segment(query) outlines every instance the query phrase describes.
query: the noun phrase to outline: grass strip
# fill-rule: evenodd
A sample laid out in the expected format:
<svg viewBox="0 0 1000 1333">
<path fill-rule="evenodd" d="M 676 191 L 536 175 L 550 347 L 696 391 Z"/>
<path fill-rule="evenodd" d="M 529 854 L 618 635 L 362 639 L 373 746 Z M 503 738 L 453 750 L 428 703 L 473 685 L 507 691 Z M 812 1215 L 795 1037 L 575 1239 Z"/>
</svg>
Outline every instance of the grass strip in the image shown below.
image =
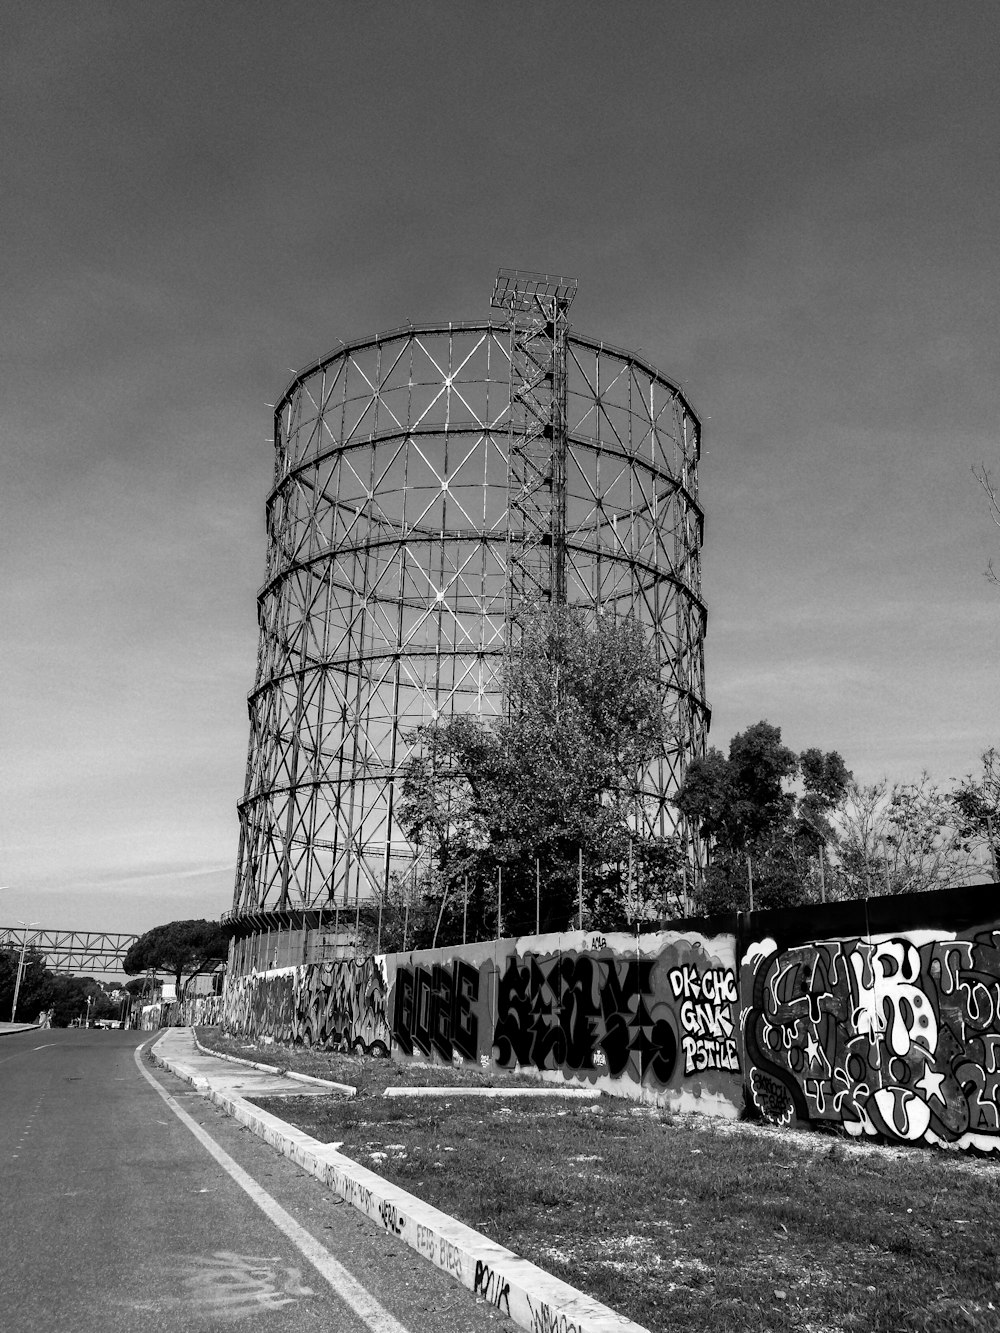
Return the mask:
<svg viewBox="0 0 1000 1333">
<path fill-rule="evenodd" d="M 322 1142 L 342 1140 L 342 1152 L 657 1333 L 719 1333 L 724 1330 L 811 1333 L 1000 1330 L 1000 1258 L 998 1252 L 1000 1165 L 940 1152 L 881 1147 L 808 1132 L 781 1131 L 700 1117 L 651 1113 L 609 1098 L 592 1105 L 557 1100 L 384 1099 L 382 1089 L 407 1075 L 433 1083 L 468 1072 L 436 1067 L 420 1070 L 361 1057 L 284 1050 L 273 1046 L 232 1052 L 278 1064 L 303 1057 L 323 1064 L 302 1070 L 359 1086 L 354 1101 L 284 1098 L 259 1103 Z"/>
</svg>

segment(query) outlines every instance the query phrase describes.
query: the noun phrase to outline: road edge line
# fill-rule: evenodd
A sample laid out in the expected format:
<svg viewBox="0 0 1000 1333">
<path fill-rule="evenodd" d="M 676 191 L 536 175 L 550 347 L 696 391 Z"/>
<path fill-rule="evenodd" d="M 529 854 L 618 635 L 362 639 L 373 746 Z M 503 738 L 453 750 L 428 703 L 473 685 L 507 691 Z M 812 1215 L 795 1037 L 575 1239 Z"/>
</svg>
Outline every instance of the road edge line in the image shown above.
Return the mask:
<svg viewBox="0 0 1000 1333">
<path fill-rule="evenodd" d="M 227 1174 L 313 1266 L 339 1298 L 374 1333 L 410 1333 L 406 1326 L 379 1302 L 377 1298 L 261 1185 L 222 1148 L 202 1126 L 189 1115 L 143 1065 L 141 1056 L 158 1038 L 151 1038 L 134 1048 L 133 1057 L 139 1071 L 184 1126 Z M 192 1086 L 209 1088 L 207 1080 L 185 1078 Z M 150 1051 L 151 1058 L 158 1064 L 169 1069 L 169 1063 Z M 208 1096 L 215 1101 L 209 1089 Z"/>
</svg>

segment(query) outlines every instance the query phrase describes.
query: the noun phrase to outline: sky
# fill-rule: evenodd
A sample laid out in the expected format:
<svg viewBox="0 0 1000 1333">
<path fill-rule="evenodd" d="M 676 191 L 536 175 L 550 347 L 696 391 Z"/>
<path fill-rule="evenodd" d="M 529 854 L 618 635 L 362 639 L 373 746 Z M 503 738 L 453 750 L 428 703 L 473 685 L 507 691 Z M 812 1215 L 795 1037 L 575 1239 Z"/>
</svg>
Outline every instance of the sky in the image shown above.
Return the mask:
<svg viewBox="0 0 1000 1333">
<path fill-rule="evenodd" d="M 1000 207 L 996 65 L 1000 10 L 994 3 L 700 2 L 269 0 L 265 1 L 11 0 L 0 6 L 0 854 L 0 924 L 136 932 L 178 917 L 215 917 L 231 906 L 256 648 L 255 594 L 264 576 L 264 502 L 272 472 L 271 408 L 295 370 L 351 338 L 413 322 L 486 318 L 498 265 L 576 276 L 575 329 L 636 351 L 681 385 L 703 422 L 705 653 L 714 745 L 765 717 L 793 748 L 838 749 L 858 780 L 959 780 L 1000 737 L 1000 594 L 982 575 L 1000 540 L 971 469 L 983 461 L 1000 475 L 998 302 Z"/>
</svg>

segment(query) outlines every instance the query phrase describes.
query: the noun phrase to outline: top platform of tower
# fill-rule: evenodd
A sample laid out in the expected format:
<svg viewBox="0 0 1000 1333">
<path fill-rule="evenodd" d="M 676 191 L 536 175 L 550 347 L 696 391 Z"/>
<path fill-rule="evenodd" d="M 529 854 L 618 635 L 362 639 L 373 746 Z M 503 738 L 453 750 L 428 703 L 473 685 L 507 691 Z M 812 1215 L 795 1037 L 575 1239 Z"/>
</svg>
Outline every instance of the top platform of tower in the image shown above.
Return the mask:
<svg viewBox="0 0 1000 1333">
<path fill-rule="evenodd" d="M 527 312 L 537 310 L 540 301 L 553 301 L 565 310 L 573 302 L 579 284 L 575 278 L 507 268 L 499 268 L 491 302 L 493 308 L 514 312 Z"/>
</svg>

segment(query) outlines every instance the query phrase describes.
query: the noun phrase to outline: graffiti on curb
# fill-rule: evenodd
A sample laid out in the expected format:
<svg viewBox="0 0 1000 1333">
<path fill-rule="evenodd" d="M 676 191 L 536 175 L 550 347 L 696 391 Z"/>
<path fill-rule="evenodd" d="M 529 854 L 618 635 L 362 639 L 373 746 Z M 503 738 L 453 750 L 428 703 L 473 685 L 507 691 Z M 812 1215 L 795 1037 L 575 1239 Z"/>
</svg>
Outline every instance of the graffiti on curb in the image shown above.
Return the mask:
<svg viewBox="0 0 1000 1333">
<path fill-rule="evenodd" d="M 580 1326 L 564 1313 L 552 1309 L 546 1302 L 533 1301 L 530 1296 L 526 1298 L 531 1319 L 531 1333 L 581 1333 Z"/>
<path fill-rule="evenodd" d="M 506 1313 L 510 1316 L 510 1305 L 509 1300 L 510 1284 L 499 1271 L 481 1260 L 476 1260 L 473 1289 L 474 1293 L 482 1298 L 499 1310 L 502 1303 Z"/>
<path fill-rule="evenodd" d="M 395 1204 L 383 1198 L 378 1205 L 378 1214 L 384 1228 L 397 1236 L 402 1234 L 406 1223 L 405 1217 L 400 1213 Z"/>
</svg>

